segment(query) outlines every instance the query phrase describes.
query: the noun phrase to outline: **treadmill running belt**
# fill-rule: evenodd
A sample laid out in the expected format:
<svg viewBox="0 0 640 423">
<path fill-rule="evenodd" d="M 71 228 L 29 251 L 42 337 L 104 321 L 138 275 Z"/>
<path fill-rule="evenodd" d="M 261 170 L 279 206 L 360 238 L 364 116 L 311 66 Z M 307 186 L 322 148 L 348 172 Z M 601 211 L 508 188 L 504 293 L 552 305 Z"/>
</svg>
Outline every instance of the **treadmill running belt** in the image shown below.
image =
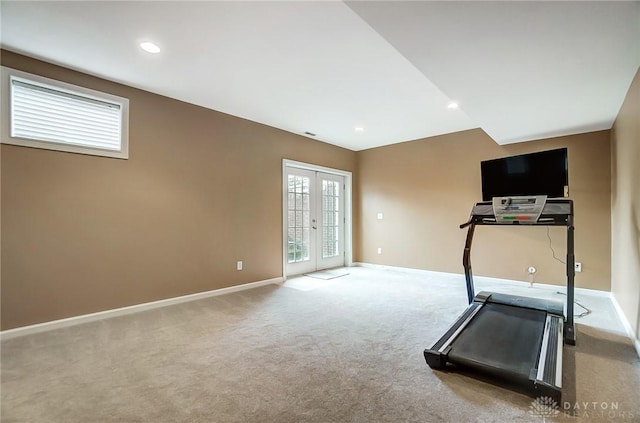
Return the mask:
<svg viewBox="0 0 640 423">
<path fill-rule="evenodd" d="M 501 373 L 509 374 L 513 377 L 528 379 L 531 371 L 536 366 L 545 324 L 546 313 L 543 311 L 491 303 L 487 303 L 464 330 L 457 337 L 448 355 L 450 361 L 457 364 L 483 368 L 488 367 L 494 370 L 499 369 Z"/>
</svg>

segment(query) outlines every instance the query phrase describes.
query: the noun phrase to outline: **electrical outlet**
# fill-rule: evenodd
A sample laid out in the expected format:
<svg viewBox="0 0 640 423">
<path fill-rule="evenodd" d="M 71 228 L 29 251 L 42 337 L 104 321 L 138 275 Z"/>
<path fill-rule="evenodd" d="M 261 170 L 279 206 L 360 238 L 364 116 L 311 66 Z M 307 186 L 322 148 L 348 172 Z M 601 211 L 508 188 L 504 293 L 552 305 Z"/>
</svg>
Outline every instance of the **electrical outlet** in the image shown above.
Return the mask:
<svg viewBox="0 0 640 423">
<path fill-rule="evenodd" d="M 382 254 L 382 249 L 380 246 L 377 250 L 378 255 L 379 254 Z"/>
<path fill-rule="evenodd" d="M 377 218 L 378 220 L 382 220 L 383 218 L 383 213 L 379 212 L 378 214 L 377 212 Z"/>
<path fill-rule="evenodd" d="M 239 271 L 243 270 L 243 261 L 237 261 L 237 265 L 236 269 Z"/>
<path fill-rule="evenodd" d="M 577 272 L 581 272 L 582 270 L 582 263 L 580 262 L 575 262 L 575 271 Z"/>
</svg>

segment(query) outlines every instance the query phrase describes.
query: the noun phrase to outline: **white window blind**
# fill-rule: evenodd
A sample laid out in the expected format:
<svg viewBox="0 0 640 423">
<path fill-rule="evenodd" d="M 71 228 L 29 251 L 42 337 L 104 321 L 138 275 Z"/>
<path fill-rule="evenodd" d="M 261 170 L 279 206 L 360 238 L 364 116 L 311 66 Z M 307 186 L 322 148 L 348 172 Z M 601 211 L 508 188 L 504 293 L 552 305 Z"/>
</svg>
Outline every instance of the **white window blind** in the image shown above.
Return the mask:
<svg viewBox="0 0 640 423">
<path fill-rule="evenodd" d="M 127 158 L 128 152 L 127 137 L 128 101 L 122 98 L 36 76 L 30 77 L 22 72 L 13 71 L 8 77 L 10 130 L 3 142 L 11 144 L 113 157 Z"/>
<path fill-rule="evenodd" d="M 16 137 L 84 146 L 112 150 L 120 150 L 120 129 L 121 105 L 109 103 L 61 91 L 41 85 L 37 85 L 12 78 L 11 82 L 12 90 L 12 136 Z"/>
</svg>

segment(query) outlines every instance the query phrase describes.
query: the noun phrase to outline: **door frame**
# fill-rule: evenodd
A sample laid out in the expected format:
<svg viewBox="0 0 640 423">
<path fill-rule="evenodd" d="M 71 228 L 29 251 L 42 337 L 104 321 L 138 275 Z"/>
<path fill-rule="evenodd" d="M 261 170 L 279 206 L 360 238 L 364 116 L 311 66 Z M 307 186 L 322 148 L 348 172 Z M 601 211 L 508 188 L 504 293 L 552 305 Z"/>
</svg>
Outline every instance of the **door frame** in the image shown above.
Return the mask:
<svg viewBox="0 0 640 423">
<path fill-rule="evenodd" d="M 345 196 L 345 209 L 344 213 L 345 221 L 344 229 L 345 237 L 344 242 L 345 266 L 349 267 L 353 265 L 352 221 L 352 172 L 338 169 L 321 166 L 287 159 L 283 159 L 282 164 L 282 186 L 281 188 L 282 202 L 282 270 L 283 280 L 287 280 L 287 276 L 286 270 L 288 245 L 287 240 L 287 218 L 286 214 L 287 206 L 287 187 L 286 168 L 289 167 L 337 175 L 344 177 L 345 188 L 344 192 Z"/>
</svg>

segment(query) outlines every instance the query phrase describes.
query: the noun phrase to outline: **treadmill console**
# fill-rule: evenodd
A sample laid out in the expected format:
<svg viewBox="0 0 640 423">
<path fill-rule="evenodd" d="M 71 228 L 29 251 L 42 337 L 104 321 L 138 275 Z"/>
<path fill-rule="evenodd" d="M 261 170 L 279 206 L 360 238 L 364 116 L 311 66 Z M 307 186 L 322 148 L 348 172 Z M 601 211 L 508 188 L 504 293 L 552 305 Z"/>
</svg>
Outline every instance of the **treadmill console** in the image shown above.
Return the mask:
<svg viewBox="0 0 640 423">
<path fill-rule="evenodd" d="M 502 224 L 536 224 L 545 206 L 547 197 L 545 194 L 538 196 L 522 196 L 500 197 L 493 197 L 492 204 L 496 222 Z"/>
</svg>

